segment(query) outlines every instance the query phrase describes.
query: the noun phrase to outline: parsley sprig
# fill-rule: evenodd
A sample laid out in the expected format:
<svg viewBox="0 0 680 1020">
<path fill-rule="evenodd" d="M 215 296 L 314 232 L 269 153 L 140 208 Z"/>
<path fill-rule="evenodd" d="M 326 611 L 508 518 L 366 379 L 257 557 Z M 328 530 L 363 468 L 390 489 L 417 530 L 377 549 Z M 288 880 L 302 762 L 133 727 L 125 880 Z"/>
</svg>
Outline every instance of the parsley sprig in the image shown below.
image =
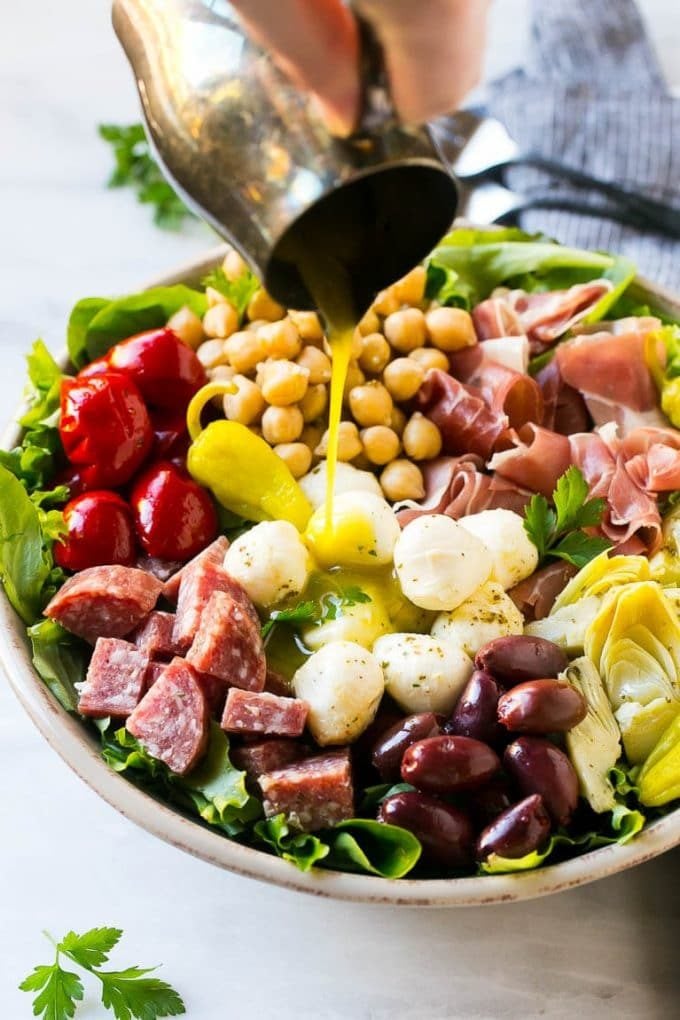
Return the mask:
<svg viewBox="0 0 680 1020">
<path fill-rule="evenodd" d="M 109 954 L 122 937 L 122 930 L 110 927 L 100 927 L 80 934 L 70 931 L 58 943 L 45 931 L 46 937 L 56 946 L 54 963 L 37 966 L 18 987 L 25 992 L 38 992 L 33 1002 L 33 1015 L 48 1020 L 71 1020 L 84 996 L 84 987 L 79 974 L 62 968 L 61 959 L 65 957 L 97 978 L 101 983 L 101 997 L 103 1006 L 112 1011 L 117 1020 L 146 1020 L 183 1015 L 186 1011 L 181 997 L 171 986 L 157 978 L 148 976 L 157 968 L 130 967 L 120 971 L 101 970 L 102 965 L 108 962 Z"/>
<path fill-rule="evenodd" d="M 270 617 L 262 627 L 262 636 L 265 640 L 271 633 L 275 626 L 283 624 L 293 627 L 298 627 L 306 624 L 315 623 L 319 624 L 334 620 L 343 615 L 343 610 L 347 607 L 372 602 L 371 597 L 357 586 L 349 586 L 340 592 L 331 592 L 324 595 L 318 602 L 312 601 L 304 601 L 289 609 L 275 610 L 270 613 Z"/>
<path fill-rule="evenodd" d="M 599 525 L 606 507 L 606 501 L 601 498 L 588 498 L 588 485 L 581 471 L 576 466 L 572 466 L 558 479 L 552 498 L 553 508 L 543 495 L 533 495 L 526 509 L 524 525 L 526 533 L 537 549 L 540 561 L 550 557 L 560 558 L 580 568 L 601 553 L 611 547 L 611 543 L 605 538 L 588 534 L 583 529 Z"/>
<path fill-rule="evenodd" d="M 164 177 L 152 155 L 143 127 L 139 122 L 131 125 L 101 124 L 98 129 L 100 137 L 111 145 L 115 162 L 115 168 L 108 182 L 109 188 L 130 187 L 136 192 L 139 203 L 151 204 L 154 208 L 154 222 L 163 229 L 178 230 L 185 220 L 194 218 L 191 212 Z"/>
</svg>

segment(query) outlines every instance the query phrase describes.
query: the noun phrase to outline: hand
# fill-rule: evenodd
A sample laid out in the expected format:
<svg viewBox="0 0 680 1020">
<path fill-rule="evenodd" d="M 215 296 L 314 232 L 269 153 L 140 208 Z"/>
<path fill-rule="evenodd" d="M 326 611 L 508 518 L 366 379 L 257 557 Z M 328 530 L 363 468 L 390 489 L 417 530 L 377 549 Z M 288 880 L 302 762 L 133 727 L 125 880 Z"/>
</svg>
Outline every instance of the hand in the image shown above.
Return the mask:
<svg viewBox="0 0 680 1020">
<path fill-rule="evenodd" d="M 479 79 L 483 58 L 488 0 L 355 0 L 353 8 L 371 24 L 383 46 L 394 104 L 401 119 L 411 123 L 422 122 L 454 109 Z M 297 85 L 314 93 L 330 131 L 338 135 L 349 135 L 357 120 L 360 98 L 358 29 L 352 9 L 338 0 L 233 0 L 249 31 L 258 42 L 275 53 L 278 63 Z"/>
</svg>

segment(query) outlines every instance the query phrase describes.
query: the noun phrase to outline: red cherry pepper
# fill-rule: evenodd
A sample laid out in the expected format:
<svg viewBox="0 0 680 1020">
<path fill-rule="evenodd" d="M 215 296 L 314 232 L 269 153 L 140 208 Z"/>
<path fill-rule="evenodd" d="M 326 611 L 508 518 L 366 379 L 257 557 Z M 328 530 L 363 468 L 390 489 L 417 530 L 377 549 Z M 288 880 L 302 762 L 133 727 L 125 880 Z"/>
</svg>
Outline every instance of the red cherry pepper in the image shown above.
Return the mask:
<svg viewBox="0 0 680 1020">
<path fill-rule="evenodd" d="M 120 372 L 133 379 L 149 406 L 183 413 L 192 397 L 207 381 L 206 373 L 193 350 L 180 340 L 172 330 L 165 328 L 139 334 L 115 345 L 104 358 L 98 359 L 82 370 L 81 375 L 88 377 L 110 370 Z"/>
<path fill-rule="evenodd" d="M 159 461 L 145 470 L 135 482 L 130 499 L 139 541 L 149 556 L 169 560 L 186 561 L 198 553 L 217 536 L 218 522 L 214 503 L 207 492 L 176 465 L 168 461 Z"/>
<path fill-rule="evenodd" d="M 189 438 L 186 423 L 186 416 L 185 411 L 175 412 L 164 410 L 152 410 L 150 416 L 154 436 L 153 457 L 171 460 L 179 459 L 185 461 L 189 444 Z"/>
<path fill-rule="evenodd" d="M 136 546 L 132 512 L 128 504 L 116 493 L 106 490 L 95 490 L 83 494 L 70 501 L 65 507 L 63 513 L 68 532 L 63 542 L 54 543 L 54 557 L 58 565 L 65 569 L 76 572 L 94 566 L 116 564 L 130 566 L 136 562 Z"/>
<path fill-rule="evenodd" d="M 119 486 L 128 481 L 145 460 L 153 441 L 153 434 L 148 413 L 139 391 L 132 381 L 119 373 L 108 374 L 63 381 L 61 393 L 61 414 L 59 430 L 65 453 L 71 463 L 82 466 L 81 475 L 84 487 L 88 489 Z"/>
</svg>

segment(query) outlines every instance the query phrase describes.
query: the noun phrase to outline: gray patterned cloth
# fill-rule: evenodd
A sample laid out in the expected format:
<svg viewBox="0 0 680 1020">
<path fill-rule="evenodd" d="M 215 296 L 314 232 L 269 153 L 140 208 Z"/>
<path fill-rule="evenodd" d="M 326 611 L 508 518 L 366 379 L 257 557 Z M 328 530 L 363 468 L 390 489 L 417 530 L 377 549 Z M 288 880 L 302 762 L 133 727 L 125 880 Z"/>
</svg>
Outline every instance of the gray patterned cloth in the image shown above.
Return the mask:
<svg viewBox="0 0 680 1020">
<path fill-rule="evenodd" d="M 626 0 L 533 0 L 530 54 L 525 66 L 488 85 L 487 111 L 502 121 L 524 151 L 531 150 L 680 207 L 680 101 L 670 94 L 634 1 Z M 613 252 L 631 257 L 644 275 L 669 288 L 680 291 L 680 242 L 603 219 L 553 210 L 531 210 L 522 215 L 520 225 L 529 232 L 542 231 L 564 243 Z M 522 192 L 547 189 L 545 173 L 517 167 L 508 173 L 508 185 Z M 552 181 L 551 192 L 571 198 L 577 193 L 568 185 Z M 598 202 L 594 193 L 587 200 Z"/>
</svg>

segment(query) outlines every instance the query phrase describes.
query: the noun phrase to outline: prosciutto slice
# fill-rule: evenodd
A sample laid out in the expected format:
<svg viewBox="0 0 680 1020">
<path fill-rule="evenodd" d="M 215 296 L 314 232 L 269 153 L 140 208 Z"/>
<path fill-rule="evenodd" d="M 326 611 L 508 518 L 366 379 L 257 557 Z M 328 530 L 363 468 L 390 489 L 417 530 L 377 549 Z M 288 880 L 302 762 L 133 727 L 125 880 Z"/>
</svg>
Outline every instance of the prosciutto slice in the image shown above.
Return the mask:
<svg viewBox="0 0 680 1020">
<path fill-rule="evenodd" d="M 515 290 L 487 299 L 473 310 L 473 319 L 477 333 L 480 339 L 527 334 L 533 354 L 541 353 L 586 317 L 603 297 L 612 290 L 613 285 L 609 280 L 599 279 L 587 283 L 575 285 L 566 290 L 530 293 L 523 290 Z"/>
<path fill-rule="evenodd" d="M 649 492 L 662 492 L 680 489 L 680 433 L 668 428 L 639 428 L 629 433 L 619 444 L 619 450 L 629 475 L 639 486 Z"/>
<path fill-rule="evenodd" d="M 500 508 L 522 513 L 532 494 L 498 475 L 485 474 L 482 470 L 483 462 L 480 458 L 472 456 L 441 457 L 427 464 L 423 470 L 426 494 L 422 502 L 405 504 L 398 514 L 399 523 L 403 526 L 424 513 L 444 514 L 456 519 L 485 510 Z"/>
<path fill-rule="evenodd" d="M 554 359 L 535 376 L 536 381 L 541 389 L 544 405 L 544 411 L 541 423 L 544 427 L 567 436 L 576 433 L 587 431 L 591 425 L 591 419 L 584 400 L 580 393 L 564 381 L 557 361 Z"/>
<path fill-rule="evenodd" d="M 527 424 L 514 437 L 515 444 L 512 448 L 495 454 L 489 462 L 488 467 L 497 474 L 523 488 L 542 494 L 550 500 L 558 478 L 572 465 L 572 451 L 567 437 L 537 425 Z"/>
<path fill-rule="evenodd" d="M 529 577 L 508 591 L 509 596 L 523 615 L 526 622 L 542 619 L 548 615 L 556 599 L 568 582 L 578 572 L 576 567 L 564 561 L 556 561 L 538 570 Z"/>
<path fill-rule="evenodd" d="M 659 410 L 657 391 L 645 359 L 645 345 L 647 334 L 643 329 L 617 334 L 605 332 L 585 334 L 563 344 L 556 351 L 555 360 L 562 378 L 567 384 L 580 392 L 596 425 L 602 425 L 611 421 L 617 422 L 624 433 L 639 425 L 666 425 L 666 420 Z"/>
<path fill-rule="evenodd" d="M 485 461 L 490 456 L 501 435 L 507 431 L 509 424 L 507 414 L 492 410 L 485 402 L 480 391 L 466 385 L 439 369 L 432 369 L 427 375 L 416 397 L 417 408 L 437 425 L 442 435 L 444 453 L 454 455 L 472 453 L 481 456 Z"/>
<path fill-rule="evenodd" d="M 483 348 L 483 343 L 467 348 L 451 356 L 450 361 L 452 375 L 462 382 L 477 389 L 487 405 L 494 413 L 506 415 L 511 428 L 519 429 L 528 422 L 541 422 L 543 415 L 543 398 L 538 383 L 528 375 L 514 370 L 488 357 Z"/>
</svg>

